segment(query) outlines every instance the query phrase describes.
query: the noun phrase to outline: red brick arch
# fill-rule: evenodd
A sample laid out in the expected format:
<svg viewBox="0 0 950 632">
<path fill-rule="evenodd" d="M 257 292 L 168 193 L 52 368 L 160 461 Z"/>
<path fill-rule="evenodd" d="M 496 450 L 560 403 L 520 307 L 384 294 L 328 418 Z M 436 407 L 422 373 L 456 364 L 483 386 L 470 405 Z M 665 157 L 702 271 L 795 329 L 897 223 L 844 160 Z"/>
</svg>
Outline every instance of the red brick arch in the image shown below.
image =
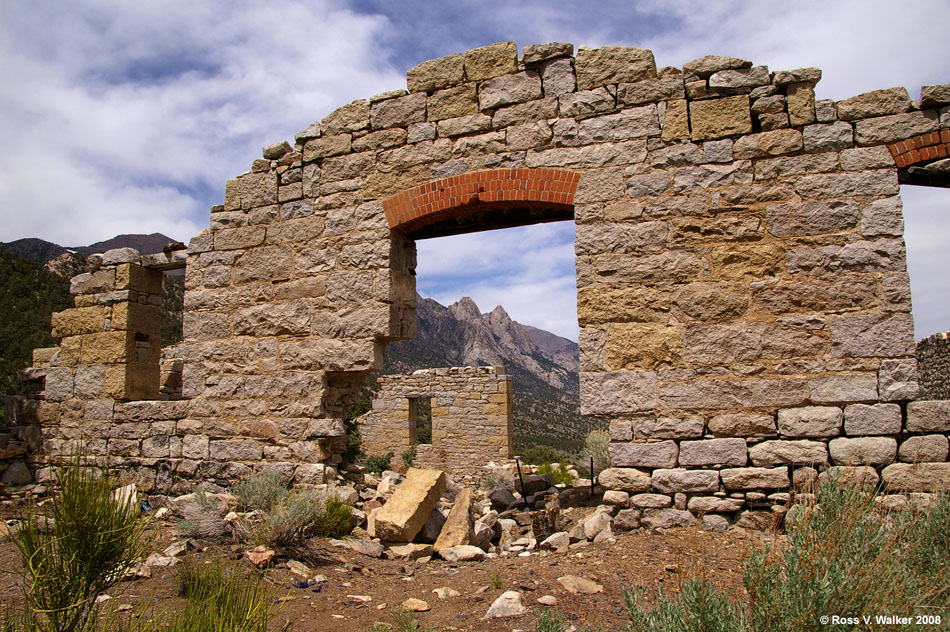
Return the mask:
<svg viewBox="0 0 950 632">
<path fill-rule="evenodd" d="M 580 174 L 572 171 L 549 168 L 509 168 L 469 172 L 433 181 L 401 192 L 383 201 L 384 210 L 390 227 L 408 235 L 429 236 L 473 231 L 522 224 L 571 218 L 573 213 L 573 200 Z M 500 211 L 489 219 L 485 219 L 486 212 Z M 442 225 L 438 231 L 433 232 L 433 225 Z"/>
<path fill-rule="evenodd" d="M 903 168 L 916 164 L 950 156 L 950 130 L 944 130 L 931 132 L 911 137 L 905 140 L 892 143 L 887 146 L 898 167 Z"/>
</svg>

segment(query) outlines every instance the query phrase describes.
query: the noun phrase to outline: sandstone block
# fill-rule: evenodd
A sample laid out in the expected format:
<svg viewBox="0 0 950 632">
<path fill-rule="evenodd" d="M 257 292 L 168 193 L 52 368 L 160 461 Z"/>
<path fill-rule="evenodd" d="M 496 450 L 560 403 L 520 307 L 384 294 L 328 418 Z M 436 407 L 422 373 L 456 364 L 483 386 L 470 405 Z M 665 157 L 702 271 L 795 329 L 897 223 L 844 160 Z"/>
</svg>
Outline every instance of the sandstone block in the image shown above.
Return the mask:
<svg viewBox="0 0 950 632">
<path fill-rule="evenodd" d="M 213 454 L 216 460 L 225 461 L 260 461 L 263 457 L 263 450 L 262 446 L 258 441 L 251 439 L 227 439 L 225 440 L 212 440 L 209 444 L 209 454 Z"/>
<path fill-rule="evenodd" d="M 886 401 L 893 401 L 908 400 L 916 398 L 918 394 L 918 385 L 917 362 L 915 357 L 901 360 L 883 360 L 878 374 L 880 395 Z"/>
<path fill-rule="evenodd" d="M 690 137 L 689 124 L 689 111 L 686 99 L 675 99 L 667 102 L 667 106 L 665 115 L 662 121 L 662 128 L 661 137 L 664 142 L 669 142 Z"/>
<path fill-rule="evenodd" d="M 410 92 L 420 92 L 438 90 L 462 83 L 464 72 L 463 57 L 460 53 L 440 58 L 425 61 L 407 71 L 407 84 Z"/>
<path fill-rule="evenodd" d="M 598 482 L 606 488 L 613 490 L 622 491 L 633 493 L 643 492 L 649 490 L 651 486 L 651 478 L 650 474 L 641 470 L 626 468 L 611 467 L 600 472 L 597 477 Z"/>
<path fill-rule="evenodd" d="M 908 314 L 899 314 L 889 318 L 883 315 L 851 316 L 843 316 L 833 319 L 829 325 L 832 336 L 832 354 L 836 357 L 896 357 L 913 355 L 915 347 L 913 333 L 913 318 Z"/>
<path fill-rule="evenodd" d="M 913 107 L 908 92 L 902 87 L 872 91 L 837 102 L 836 106 L 839 120 L 848 121 L 903 113 L 911 111 Z"/>
<path fill-rule="evenodd" d="M 760 434 L 772 434 L 776 432 L 775 418 L 771 415 L 754 413 L 729 413 L 718 415 L 711 418 L 708 425 L 711 433 L 716 436 L 737 436 L 742 437 Z"/>
<path fill-rule="evenodd" d="M 940 106 L 950 104 L 950 84 L 939 84 L 937 85 L 926 85 L 921 87 L 920 104 L 921 108 L 931 108 Z"/>
<path fill-rule="evenodd" d="M 866 206 L 861 217 L 861 234 L 865 237 L 892 236 L 898 237 L 903 236 L 904 226 L 902 211 L 902 203 L 900 197 L 893 197 L 875 201 Z"/>
<path fill-rule="evenodd" d="M 467 83 L 439 91 L 428 97 L 426 107 L 427 121 L 437 121 L 471 115 L 478 113 L 478 101 L 475 83 Z"/>
<path fill-rule="evenodd" d="M 811 175 L 800 178 L 795 185 L 795 191 L 805 199 L 818 199 L 841 198 L 863 196 L 891 196 L 899 194 L 899 186 L 896 173 L 892 170 L 871 170 L 859 172 L 852 172 L 840 174 Z"/>
<path fill-rule="evenodd" d="M 405 479 L 396 489 L 393 495 L 376 516 L 375 527 L 377 536 L 385 541 L 410 542 L 420 530 L 437 504 L 440 496 L 444 493 L 446 484 L 445 473 L 441 471 L 410 468 Z"/>
<path fill-rule="evenodd" d="M 352 136 L 349 134 L 337 134 L 339 135 L 327 136 L 310 140 L 304 145 L 303 156 L 303 160 L 307 162 L 333 156 L 343 155 L 350 151 L 352 143 Z"/>
<path fill-rule="evenodd" d="M 945 433 L 950 432 L 950 400 L 926 400 L 911 402 L 907 405 L 907 431 L 918 433 Z"/>
<path fill-rule="evenodd" d="M 478 547 L 471 545 L 461 545 L 457 547 L 446 548 L 440 551 L 440 556 L 448 562 L 480 561 L 485 559 L 485 551 Z"/>
<path fill-rule="evenodd" d="M 91 273 L 82 273 L 71 278 L 70 281 L 70 293 L 76 295 L 95 294 L 99 293 L 112 292 L 115 288 L 115 270 L 109 269 L 107 270 L 101 270 Z"/>
<path fill-rule="evenodd" d="M 420 92 L 371 104 L 370 120 L 372 129 L 378 130 L 395 127 L 407 127 L 413 123 L 426 121 L 426 95 Z"/>
<path fill-rule="evenodd" d="M 722 498 L 706 496 L 695 496 L 689 499 L 687 507 L 689 511 L 695 514 L 715 513 L 731 513 L 741 510 L 745 503 L 744 499 L 726 498 Z"/>
<path fill-rule="evenodd" d="M 609 114 L 585 119 L 580 124 L 578 130 L 578 140 L 584 144 L 609 141 L 621 141 L 659 135 L 660 131 L 656 105 L 652 104 L 645 106 L 627 109 L 615 114 Z"/>
<path fill-rule="evenodd" d="M 676 193 L 685 193 L 707 189 L 713 187 L 724 186 L 736 184 L 751 184 L 753 180 L 753 170 L 751 161 L 738 161 L 727 164 L 708 164 L 678 169 L 674 171 L 673 182 L 673 188 Z"/>
<path fill-rule="evenodd" d="M 546 167 L 591 168 L 621 165 L 640 160 L 646 157 L 646 145 L 643 139 L 619 143 L 607 143 L 584 147 L 560 147 L 541 151 L 529 152 L 525 160 L 525 167 Z"/>
<path fill-rule="evenodd" d="M 630 497 L 628 492 L 616 490 L 609 490 L 604 493 L 603 500 L 604 504 L 617 507 L 625 507 L 629 506 Z"/>
<path fill-rule="evenodd" d="M 755 66 L 750 68 L 736 69 L 726 69 L 717 71 L 708 77 L 708 87 L 713 90 L 722 89 L 730 90 L 729 89 L 752 88 L 770 84 L 770 79 L 768 69 L 764 66 Z"/>
<path fill-rule="evenodd" d="M 540 68 L 544 95 L 548 97 L 553 97 L 572 93 L 576 88 L 576 80 L 572 60 L 560 58 L 558 59 L 552 59 L 543 63 Z"/>
<path fill-rule="evenodd" d="M 805 152 L 813 153 L 832 151 L 839 151 L 853 146 L 853 129 L 850 123 L 839 121 L 828 124 L 819 124 L 807 125 L 802 131 Z"/>
<path fill-rule="evenodd" d="M 836 200 L 828 202 L 811 201 L 790 203 L 768 206 L 766 214 L 769 232 L 778 237 L 785 237 L 831 233 L 849 230 L 856 226 L 860 213 L 859 205 L 852 200 Z"/>
<path fill-rule="evenodd" d="M 660 324 L 632 324 L 608 325 L 608 337 L 606 346 L 607 362 L 608 368 L 613 370 L 624 369 L 651 369 L 663 364 L 676 363 L 682 356 L 682 329 L 678 327 L 670 327 Z"/>
<path fill-rule="evenodd" d="M 685 63 L 683 69 L 685 72 L 694 74 L 702 78 L 707 78 L 719 71 L 730 69 L 738 69 L 751 68 L 753 62 L 742 59 L 724 56 L 712 55 L 708 55 Z"/>
<path fill-rule="evenodd" d="M 492 128 L 492 118 L 486 115 L 477 113 L 475 114 L 442 120 L 437 123 L 438 136 L 442 137 L 448 137 L 490 131 Z"/>
<path fill-rule="evenodd" d="M 564 57 L 571 57 L 573 54 L 573 44 L 561 42 L 552 42 L 552 43 L 529 45 L 524 46 L 522 53 L 522 62 L 525 64 L 535 64 L 550 59 Z"/>
<path fill-rule="evenodd" d="M 719 490 L 719 472 L 707 470 L 659 469 L 654 471 L 652 480 L 653 488 L 660 492 L 669 493 L 715 492 Z"/>
<path fill-rule="evenodd" d="M 771 489 L 787 489 L 789 485 L 788 467 L 767 468 L 763 467 L 749 467 L 747 468 L 726 469 L 720 470 L 720 476 L 724 486 L 728 490 Z M 721 509 L 709 510 L 712 511 L 726 511 Z"/>
<path fill-rule="evenodd" d="M 613 467 L 671 468 L 676 466 L 677 460 L 678 448 L 675 442 L 670 440 L 655 442 L 647 442 L 633 441 L 625 443 L 613 443 L 609 444 L 610 462 Z"/>
<path fill-rule="evenodd" d="M 471 488 L 465 487 L 457 494 L 454 503 L 435 543 L 434 549 L 437 553 L 444 549 L 469 544 L 471 543 L 473 522 L 472 517 L 473 501 Z"/>
<path fill-rule="evenodd" d="M 680 443 L 679 466 L 712 466 L 712 465 L 733 467 L 746 465 L 747 459 L 747 448 L 745 440 L 741 438 L 725 438 L 721 439 L 709 439 L 697 441 L 684 441 Z"/>
<path fill-rule="evenodd" d="M 938 130 L 940 126 L 938 114 L 934 109 L 860 120 L 855 123 L 855 140 L 857 145 L 876 145 L 895 142 L 916 135 Z"/>
<path fill-rule="evenodd" d="M 846 435 L 892 435 L 899 434 L 901 429 L 901 410 L 898 404 L 853 404 L 846 407 L 844 413 L 844 427 Z"/>
<path fill-rule="evenodd" d="M 809 83 L 795 83 L 787 86 L 786 90 L 787 94 L 787 106 L 790 124 L 793 126 L 802 126 L 815 122 L 815 97 L 813 84 Z"/>
<path fill-rule="evenodd" d="M 803 144 L 801 131 L 793 129 L 781 129 L 770 131 L 743 136 L 734 142 L 734 155 L 737 160 L 775 156 L 794 152 L 802 149 Z"/>
<path fill-rule="evenodd" d="M 776 440 L 768 441 L 750 447 L 749 452 L 750 459 L 755 466 L 772 466 L 786 464 L 796 464 L 815 465 L 827 463 L 828 459 L 827 447 L 823 442 L 805 440 L 789 441 Z"/>
<path fill-rule="evenodd" d="M 59 312 L 51 313 L 51 334 L 57 338 L 102 332 L 106 330 L 106 323 L 112 314 L 109 306 L 89 306 L 91 307 L 72 308 Z"/>
<path fill-rule="evenodd" d="M 819 480 L 823 480 L 829 476 L 835 479 L 840 487 L 856 487 L 873 488 L 877 487 L 880 478 L 877 472 L 873 467 L 867 466 L 831 466 L 819 476 Z"/>
<path fill-rule="evenodd" d="M 718 138 L 736 134 L 749 134 L 752 130 L 749 98 L 746 94 L 737 96 L 689 102 L 689 114 L 692 132 L 693 141 Z"/>
<path fill-rule="evenodd" d="M 930 492 L 947 491 L 950 487 L 950 463 L 920 463 L 916 464 L 900 463 L 894 463 L 882 469 L 881 476 L 884 484 L 889 491 Z"/>
<path fill-rule="evenodd" d="M 656 77 L 656 68 L 653 54 L 651 50 L 617 46 L 607 46 L 598 49 L 580 48 L 576 55 L 575 62 L 578 90 L 585 90 L 610 84 L 639 81 Z"/>
<path fill-rule="evenodd" d="M 668 189 L 670 185 L 670 178 L 668 173 L 661 171 L 660 172 L 633 176 L 626 180 L 627 193 L 630 197 L 634 198 L 659 195 Z"/>
<path fill-rule="evenodd" d="M 611 112 L 616 108 L 615 97 L 605 87 L 599 87 L 594 89 L 562 94 L 558 98 L 558 110 L 561 117 L 586 118 L 599 113 Z"/>
<path fill-rule="evenodd" d="M 634 507 L 643 509 L 648 508 L 665 508 L 671 506 L 673 501 L 671 497 L 663 494 L 642 493 L 632 496 L 629 503 Z"/>
<path fill-rule="evenodd" d="M 466 51 L 464 59 L 465 76 L 468 81 L 480 81 L 517 72 L 518 64 L 517 44 L 509 41 L 494 44 Z"/>
<path fill-rule="evenodd" d="M 600 373 L 582 372 L 580 376 L 580 388 L 583 415 L 619 415 L 654 409 L 657 401 L 656 374 L 652 371 L 617 371 L 619 372 Z"/>
<path fill-rule="evenodd" d="M 926 435 L 922 436 L 914 436 L 907 439 L 900 445 L 898 457 L 901 462 L 913 463 L 926 462 L 943 462 L 948 460 L 948 438 L 943 435 Z"/>
<path fill-rule="evenodd" d="M 668 508 L 669 509 L 648 509 L 644 511 L 640 519 L 641 525 L 648 528 L 662 528 L 683 527 L 695 525 L 697 521 L 695 517 L 688 511 Z"/>
<path fill-rule="evenodd" d="M 872 401 L 878 400 L 877 376 L 872 374 L 858 374 L 854 375 L 837 375 L 814 378 L 808 381 L 811 392 L 811 400 L 817 403 L 830 403 Z"/>
<path fill-rule="evenodd" d="M 814 84 L 820 81 L 822 76 L 822 72 L 819 68 L 809 67 L 807 68 L 801 68 L 785 71 L 787 70 L 776 71 L 772 77 L 772 84 L 780 87 L 795 83 L 809 83 Z"/>
<path fill-rule="evenodd" d="M 702 436 L 704 426 L 703 417 L 672 418 L 666 417 L 629 420 L 632 439 L 672 439 L 697 438 Z"/>
<path fill-rule="evenodd" d="M 838 465 L 884 465 L 894 462 L 897 452 L 897 441 L 892 437 L 860 437 L 856 438 L 840 438 L 832 439 L 829 443 L 829 453 L 834 463 Z"/>
<path fill-rule="evenodd" d="M 502 76 L 486 81 L 479 86 L 478 96 L 479 102 L 479 109 L 484 110 L 494 109 L 502 106 L 521 103 L 541 98 L 542 94 L 540 75 L 533 71 L 526 71 L 520 73 Z"/>
<path fill-rule="evenodd" d="M 843 414 L 841 409 L 837 407 L 808 406 L 807 407 L 780 409 L 778 413 L 778 426 L 781 434 L 790 437 L 831 437 L 839 435 Z"/>
<path fill-rule="evenodd" d="M 708 323 L 733 320 L 742 316 L 748 307 L 748 300 L 747 295 L 739 286 L 722 282 L 697 282 L 678 286 L 674 291 L 671 297 L 671 303 L 674 314 L 679 318 L 685 315 L 689 319 L 694 319 Z"/>
</svg>

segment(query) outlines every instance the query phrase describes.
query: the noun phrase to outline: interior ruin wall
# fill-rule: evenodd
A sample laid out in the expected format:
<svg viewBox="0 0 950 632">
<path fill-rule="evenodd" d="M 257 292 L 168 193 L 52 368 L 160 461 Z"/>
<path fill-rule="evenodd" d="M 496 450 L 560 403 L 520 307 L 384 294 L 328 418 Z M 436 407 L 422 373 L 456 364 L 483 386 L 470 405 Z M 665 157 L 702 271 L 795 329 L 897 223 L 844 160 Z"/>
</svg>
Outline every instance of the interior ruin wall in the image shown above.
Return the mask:
<svg viewBox="0 0 950 632">
<path fill-rule="evenodd" d="M 512 41 L 422 63 L 408 72 L 407 87 L 352 102 L 298 133 L 294 142 L 269 145 L 248 171 L 227 183 L 224 204 L 212 208 L 209 227 L 187 245 L 184 342 L 165 350 L 165 360 L 181 367 L 180 401 L 135 401 L 133 347 L 119 345 L 115 317 L 96 316 L 88 355 L 70 356 L 70 337 L 41 357 L 30 375 L 46 387 L 8 407 L 11 424 L 47 451 L 84 439 L 89 452 L 123 463 L 147 490 L 172 469 L 185 478 L 225 483 L 263 465 L 282 468 L 299 482 L 323 482 L 342 454 L 343 416 L 370 370 L 379 369 L 386 343 L 414 336 L 415 238 L 569 217 L 575 218 L 582 413 L 609 419 L 613 467 L 600 480 L 614 489 L 664 494 L 679 506 L 723 512 L 789 489 L 794 480 L 837 466 L 898 491 L 927 492 L 950 482 L 947 448 L 948 402 L 914 402 L 918 387 L 899 182 L 903 168 L 947 155 L 950 138 L 950 86 L 925 86 L 918 103 L 902 87 L 880 90 L 837 102 L 815 98 L 818 68 L 776 72 L 733 58 L 705 57 L 678 68 L 657 68 L 650 50 L 621 47 L 573 50 L 570 44 L 527 46 L 520 57 Z M 97 367 L 124 366 L 124 393 L 107 386 L 89 393 L 84 377 Z M 100 337 L 126 350 L 114 363 L 95 355 Z M 61 320 L 84 319 L 85 291 Z M 104 262 L 98 273 L 117 274 L 120 265 Z"/>
</svg>

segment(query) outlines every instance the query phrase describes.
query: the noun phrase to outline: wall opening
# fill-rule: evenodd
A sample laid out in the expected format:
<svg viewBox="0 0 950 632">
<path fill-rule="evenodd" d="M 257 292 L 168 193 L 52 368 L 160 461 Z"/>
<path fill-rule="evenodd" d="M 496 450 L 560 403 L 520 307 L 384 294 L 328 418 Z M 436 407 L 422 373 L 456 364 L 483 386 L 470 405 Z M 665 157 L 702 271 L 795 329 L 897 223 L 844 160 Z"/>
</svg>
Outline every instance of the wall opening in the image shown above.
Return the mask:
<svg viewBox="0 0 950 632">
<path fill-rule="evenodd" d="M 408 398 L 410 445 L 427 444 L 433 444 L 432 409 L 432 398 L 426 397 Z"/>
</svg>

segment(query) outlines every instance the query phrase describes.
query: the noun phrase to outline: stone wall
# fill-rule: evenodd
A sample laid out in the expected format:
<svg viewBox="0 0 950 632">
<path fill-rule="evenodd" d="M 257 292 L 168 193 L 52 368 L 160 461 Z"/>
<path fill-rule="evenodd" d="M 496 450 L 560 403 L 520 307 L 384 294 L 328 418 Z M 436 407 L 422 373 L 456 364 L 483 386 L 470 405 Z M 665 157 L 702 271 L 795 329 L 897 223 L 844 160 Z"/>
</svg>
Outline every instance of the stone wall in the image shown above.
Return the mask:
<svg viewBox="0 0 950 632">
<path fill-rule="evenodd" d="M 950 332 L 937 333 L 918 341 L 916 349 L 921 397 L 929 399 L 950 399 Z"/>
<path fill-rule="evenodd" d="M 415 239 L 572 217 L 575 221 L 582 412 L 610 420 L 613 458 L 625 476 L 686 506 L 689 494 L 757 494 L 790 488 L 796 467 L 869 461 L 894 488 L 927 491 L 948 482 L 947 463 L 891 464 L 907 441 L 927 442 L 927 454 L 937 455 L 949 429 L 943 403 L 911 403 L 918 395 L 899 182 L 906 169 L 946 155 L 950 142 L 950 86 L 925 86 L 917 103 L 901 87 L 880 90 L 835 102 L 814 97 L 820 69 L 775 71 L 735 58 L 703 57 L 678 68 L 657 68 L 651 51 L 626 47 L 580 48 L 558 43 L 519 49 L 510 41 L 423 63 L 407 72 L 407 90 L 395 90 L 345 105 L 287 141 L 269 145 L 248 171 L 227 183 L 224 203 L 212 209 L 209 229 L 192 239 L 187 250 L 185 338 L 165 359 L 181 361 L 181 401 L 174 433 L 197 448 L 172 462 L 195 461 L 195 476 L 225 481 L 265 461 L 304 472 L 311 464 L 335 464 L 342 450 L 342 417 L 370 369 L 379 368 L 386 343 L 414 336 Z M 39 405 L 49 413 L 49 437 L 98 397 L 74 389 L 87 366 L 109 368 L 111 360 L 82 356 L 75 370 L 50 363 Z M 106 390 L 104 397 L 138 398 L 131 364 L 121 362 L 127 391 Z M 917 404 L 926 410 L 927 423 L 914 422 Z M 110 341 L 117 333 L 85 334 Z M 72 350 L 69 333 L 59 357 Z"/>
<path fill-rule="evenodd" d="M 412 446 L 416 447 L 415 466 L 440 469 L 453 473 L 476 475 L 489 461 L 497 462 L 512 458 L 511 380 L 502 367 L 452 367 L 416 371 L 410 375 L 386 375 L 377 379 L 380 388 L 372 403 L 372 410 L 357 419 L 366 453 L 380 455 L 391 451 L 398 457 Z M 419 443 L 411 399 L 431 399 L 431 443 Z"/>
</svg>

